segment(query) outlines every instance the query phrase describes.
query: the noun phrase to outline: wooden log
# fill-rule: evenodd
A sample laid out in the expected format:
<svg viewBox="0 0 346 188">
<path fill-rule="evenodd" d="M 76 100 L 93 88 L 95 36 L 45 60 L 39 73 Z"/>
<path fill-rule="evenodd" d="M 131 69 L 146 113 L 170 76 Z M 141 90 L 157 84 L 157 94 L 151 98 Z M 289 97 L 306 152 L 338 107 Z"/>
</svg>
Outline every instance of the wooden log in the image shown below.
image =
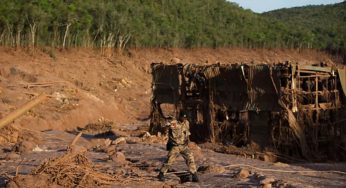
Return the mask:
<svg viewBox="0 0 346 188">
<path fill-rule="evenodd" d="M 70 145 L 70 147 L 75 145 L 78 140 L 82 135 L 82 132 L 80 132 L 73 140 Z"/>
<path fill-rule="evenodd" d="M 17 118 L 21 116 L 31 109 L 39 104 L 44 101 L 47 97 L 47 95 L 43 94 L 41 94 L 41 95 L 27 103 L 21 107 L 12 112 L 2 119 L 0 121 L 0 129 L 14 121 Z"/>
</svg>

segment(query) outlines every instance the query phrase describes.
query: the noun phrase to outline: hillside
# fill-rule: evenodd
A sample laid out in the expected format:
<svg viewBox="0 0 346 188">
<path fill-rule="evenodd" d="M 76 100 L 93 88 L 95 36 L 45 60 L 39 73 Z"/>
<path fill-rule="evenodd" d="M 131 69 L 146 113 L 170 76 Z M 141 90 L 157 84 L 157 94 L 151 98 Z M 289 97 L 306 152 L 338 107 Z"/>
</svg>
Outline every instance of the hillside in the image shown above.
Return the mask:
<svg viewBox="0 0 346 188">
<path fill-rule="evenodd" d="M 341 51 L 346 52 L 346 2 L 330 5 L 308 6 L 285 9 L 281 9 L 268 12 L 263 14 L 265 16 L 269 18 L 275 18 L 279 21 L 285 22 L 289 27 L 300 30 L 304 30 L 308 38 L 311 42 L 310 47 L 315 48 L 327 49 L 336 52 Z"/>
<path fill-rule="evenodd" d="M 264 50 L 218 49 L 193 49 L 189 50 L 183 49 L 133 49 L 128 52 L 131 56 L 116 55 L 109 57 L 103 56 L 97 50 L 83 49 L 71 49 L 67 51 L 55 51 L 52 57 L 52 52 L 42 51 L 36 51 L 34 55 L 23 50 L 16 50 L 0 47 L 0 119 L 35 96 L 43 92 L 52 95 L 54 100 L 50 100 L 48 104 L 35 110 L 16 123 L 38 130 L 55 129 L 62 130 L 73 127 L 82 127 L 91 122 L 95 122 L 102 117 L 121 124 L 142 124 L 141 119 L 147 118 L 150 113 L 151 82 L 150 63 L 155 62 L 163 62 L 168 63 L 174 58 L 178 58 L 187 63 L 209 64 L 217 62 L 228 63 L 275 63 L 287 61 L 298 62 L 308 64 L 323 62 L 330 64 L 334 61 L 326 54 L 313 51 L 300 52 L 291 50 L 276 50 L 272 51 Z M 39 86 L 27 87 L 34 83 L 43 83 L 48 85 L 44 87 Z"/>
<path fill-rule="evenodd" d="M 98 1 L 88 0 L 63 1 L 57 0 L 31 0 L 23 2 L 16 0 L 3 0 L 0 6 L 0 46 L 49 46 L 61 48 L 76 47 L 87 47 L 108 48 L 115 47 L 121 49 L 128 47 L 182 47 L 186 48 L 195 47 L 234 47 L 257 48 L 294 48 L 325 47 L 324 43 L 317 46 L 313 43 L 318 40 L 313 37 L 310 31 L 306 28 L 300 29 L 290 27 L 283 22 L 263 16 L 241 8 L 237 4 L 222 0 L 193 0 L 189 1 L 181 0 L 161 0 L 157 1 L 139 0 L 130 1 L 124 0 L 113 1 L 109 0 L 102 0 Z M 320 37 L 324 37 L 325 33 L 321 33 Z M 341 45 L 339 42 L 334 44 Z"/>
</svg>

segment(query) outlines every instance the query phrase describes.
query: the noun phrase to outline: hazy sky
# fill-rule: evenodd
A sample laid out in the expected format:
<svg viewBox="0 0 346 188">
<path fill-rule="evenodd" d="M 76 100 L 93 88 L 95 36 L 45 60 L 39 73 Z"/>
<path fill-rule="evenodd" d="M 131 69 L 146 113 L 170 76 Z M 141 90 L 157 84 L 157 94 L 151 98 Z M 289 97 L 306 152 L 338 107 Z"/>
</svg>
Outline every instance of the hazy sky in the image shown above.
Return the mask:
<svg viewBox="0 0 346 188">
<path fill-rule="evenodd" d="M 246 9 L 251 9 L 252 11 L 260 13 L 276 9 L 294 7 L 308 5 L 309 5 L 332 4 L 342 2 L 345 0 L 229 0 L 227 1 L 236 2 L 240 6 Z"/>
</svg>

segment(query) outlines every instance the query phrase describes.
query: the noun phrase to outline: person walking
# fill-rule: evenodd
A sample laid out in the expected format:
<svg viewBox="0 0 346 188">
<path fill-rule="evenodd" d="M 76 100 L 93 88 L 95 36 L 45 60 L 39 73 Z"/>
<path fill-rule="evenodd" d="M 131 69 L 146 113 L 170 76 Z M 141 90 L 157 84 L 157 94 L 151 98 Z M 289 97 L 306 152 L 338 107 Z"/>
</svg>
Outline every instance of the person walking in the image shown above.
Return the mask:
<svg viewBox="0 0 346 188">
<path fill-rule="evenodd" d="M 168 153 L 166 161 L 163 164 L 160 170 L 158 177 L 160 181 L 164 181 L 165 177 L 164 177 L 166 172 L 171 168 L 180 153 L 185 160 L 185 161 L 189 169 L 189 171 L 192 176 L 192 181 L 194 182 L 198 182 L 199 180 L 197 173 L 197 170 L 193 154 L 189 148 L 189 145 L 188 147 L 190 132 L 189 127 L 189 123 L 186 117 L 186 115 L 183 115 L 181 120 L 183 121 L 179 122 L 178 121 L 174 119 L 170 122 L 168 134 L 169 138 L 168 137 L 167 148 Z"/>
</svg>

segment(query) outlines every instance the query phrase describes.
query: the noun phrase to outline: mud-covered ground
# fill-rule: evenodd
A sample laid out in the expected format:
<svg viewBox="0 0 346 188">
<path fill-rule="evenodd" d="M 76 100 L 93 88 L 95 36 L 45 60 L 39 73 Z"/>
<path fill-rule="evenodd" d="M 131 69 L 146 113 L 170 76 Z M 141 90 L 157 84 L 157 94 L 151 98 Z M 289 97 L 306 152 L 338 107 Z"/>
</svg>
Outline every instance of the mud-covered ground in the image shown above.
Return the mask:
<svg viewBox="0 0 346 188">
<path fill-rule="evenodd" d="M 204 64 L 221 63 L 280 63 L 288 61 L 306 64 L 314 64 L 322 62 L 329 64 L 338 63 L 336 59 L 324 53 L 312 51 L 276 50 L 211 49 L 133 49 L 120 54 L 107 53 L 101 54 L 100 51 L 87 49 L 72 49 L 65 51 L 49 49 L 30 51 L 23 49 L 0 48 L 0 120 L 43 92 L 50 98 L 15 120 L 11 124 L 0 131 L 0 187 L 8 186 L 13 187 L 58 187 L 59 181 L 74 182 L 74 187 L 94 187 L 92 180 L 97 179 L 100 185 L 114 187 L 255 187 L 263 185 L 277 187 L 346 187 L 346 164 L 327 161 L 318 164 L 306 162 L 288 164 L 277 162 L 267 162 L 238 155 L 217 153 L 209 149 L 202 149 L 195 144 L 190 144 L 199 167 L 200 183 L 183 182 L 186 178 L 186 167 L 181 157 L 164 182 L 158 181 L 156 177 L 159 169 L 166 156 L 164 137 L 147 135 L 149 123 L 151 87 L 150 63 L 154 62 L 177 63 L 175 62 Z M 98 124 L 108 125 L 101 129 L 97 127 L 83 135 L 71 149 L 67 150 L 77 133 L 85 127 L 91 128 Z M 41 169 L 40 173 L 34 173 L 43 164 L 49 164 L 55 167 L 63 166 L 55 175 L 49 175 L 47 169 Z M 74 178 L 69 170 L 69 165 L 79 169 L 82 175 Z M 51 160 L 71 155 L 72 158 L 55 165 Z M 73 161 L 76 156 L 83 160 L 91 160 L 81 164 L 82 168 L 78 168 L 79 162 Z M 97 136 L 94 134 L 110 131 L 110 133 Z M 324 172 L 333 170 L 339 172 Z"/>
<path fill-rule="evenodd" d="M 126 136 L 120 143 L 109 143 L 109 138 L 113 139 L 114 135 L 110 134 L 96 137 L 89 135 L 84 135 L 77 141 L 76 145 L 82 148 L 77 150 L 82 152 L 91 160 L 95 171 L 100 172 L 116 177 L 116 181 L 108 186 L 113 187 L 222 187 L 260 187 L 262 182 L 268 181 L 275 187 L 346 187 L 346 174 L 328 172 L 331 170 L 340 171 L 346 173 L 346 163 L 301 163 L 289 164 L 277 162 L 267 162 L 256 159 L 246 158 L 240 156 L 218 153 L 207 149 L 203 149 L 192 143 L 190 146 L 195 154 L 196 162 L 199 168 L 200 183 L 184 182 L 187 168 L 181 156 L 166 178 L 166 182 L 161 182 L 156 178 L 159 169 L 166 156 L 165 145 L 165 139 L 161 137 L 145 135 L 141 137 Z M 67 152 L 66 149 L 76 135 L 62 131 L 30 132 L 40 139 L 40 144 L 34 144 L 30 147 L 20 146 L 22 152 L 17 155 L 11 146 L 3 147 L 0 156 L 0 165 L 2 176 L 0 183 L 3 187 L 9 180 L 5 174 L 11 177 L 17 174 L 22 175 L 32 174 L 33 170 L 45 161 L 63 155 Z M 29 180 L 22 181 L 29 187 L 36 185 L 30 185 Z M 110 154 L 109 150 L 115 150 L 115 154 Z M 239 174 L 240 170 L 246 171 L 244 174 Z M 51 186 L 55 183 L 47 183 L 47 186 Z M 250 174 L 245 174 L 248 170 Z M 31 183 L 36 183 L 35 179 Z"/>
</svg>

